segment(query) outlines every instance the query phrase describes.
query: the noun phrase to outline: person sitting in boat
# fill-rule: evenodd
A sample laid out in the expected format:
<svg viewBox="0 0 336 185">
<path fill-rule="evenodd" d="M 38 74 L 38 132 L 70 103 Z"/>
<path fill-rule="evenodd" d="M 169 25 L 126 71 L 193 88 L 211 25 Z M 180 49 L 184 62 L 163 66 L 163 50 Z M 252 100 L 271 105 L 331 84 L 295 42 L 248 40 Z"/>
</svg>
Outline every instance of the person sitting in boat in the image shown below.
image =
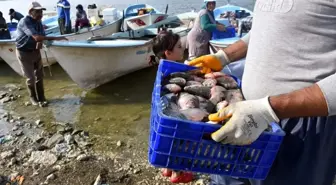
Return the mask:
<svg viewBox="0 0 336 185">
<path fill-rule="evenodd" d="M 153 40 L 153 44 L 152 48 L 153 52 L 157 58 L 161 59 L 165 59 L 175 61 L 182 61 L 183 59 L 184 53 L 184 49 L 181 42 L 179 34 L 175 34 L 170 31 L 168 32 L 164 30 L 163 29 Z M 193 175 L 191 172 L 177 171 L 166 168 L 162 170 L 162 175 L 166 177 L 170 177 L 170 181 L 173 183 L 188 183 L 192 181 L 193 179 Z"/>
<path fill-rule="evenodd" d="M 203 9 L 199 12 L 194 24 L 193 28 L 191 30 L 188 34 L 187 39 L 188 43 L 189 59 L 196 58 L 205 55 L 210 54 L 209 46 L 209 42 L 211 38 L 213 30 L 225 31 L 225 26 L 222 24 L 216 22 L 214 16 L 213 10 L 215 9 L 216 5 L 216 0 L 204 0 L 205 5 L 204 5 Z"/>
<path fill-rule="evenodd" d="M 90 25 L 89 21 L 87 17 L 87 15 L 82 5 L 80 4 L 76 6 L 77 11 L 76 15 L 75 28 L 75 32 L 78 32 L 79 28 L 82 29 L 80 28 L 90 27 Z"/>
<path fill-rule="evenodd" d="M 10 17 L 10 21 L 11 23 L 13 19 L 17 20 L 18 22 L 24 17 L 21 13 L 17 12 L 13 9 L 10 9 L 9 12 Z"/>
<path fill-rule="evenodd" d="M 5 18 L 4 18 L 2 13 L 0 10 L 0 39 L 11 39 L 10 32 L 9 32 Z"/>
</svg>

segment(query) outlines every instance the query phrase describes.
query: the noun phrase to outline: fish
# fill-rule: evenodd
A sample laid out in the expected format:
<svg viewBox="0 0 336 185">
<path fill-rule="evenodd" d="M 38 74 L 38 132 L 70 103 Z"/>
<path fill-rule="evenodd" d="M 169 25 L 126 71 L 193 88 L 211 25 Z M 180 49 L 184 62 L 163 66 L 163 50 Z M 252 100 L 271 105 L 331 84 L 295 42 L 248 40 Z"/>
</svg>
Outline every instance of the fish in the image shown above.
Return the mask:
<svg viewBox="0 0 336 185">
<path fill-rule="evenodd" d="M 198 76 L 194 75 L 192 76 L 191 76 L 190 80 L 196 81 L 202 83 L 203 83 L 205 79 L 202 78 Z"/>
<path fill-rule="evenodd" d="M 195 96 L 191 94 L 187 93 L 180 93 L 180 95 L 177 102 L 178 106 L 182 109 L 181 110 L 192 108 L 199 108 L 199 99 Z"/>
<path fill-rule="evenodd" d="M 180 111 L 188 120 L 195 121 L 201 121 L 209 115 L 210 114 L 205 111 L 201 109 L 197 108 L 189 108 L 191 109 L 180 110 Z"/>
<path fill-rule="evenodd" d="M 222 86 L 227 89 L 233 89 L 238 88 L 238 84 L 237 83 L 232 77 L 228 76 L 221 76 L 223 77 L 216 78 L 217 82 L 218 85 Z"/>
<path fill-rule="evenodd" d="M 227 91 L 227 89 L 221 86 L 215 86 L 211 88 L 211 93 L 219 92 L 223 92 Z"/>
<path fill-rule="evenodd" d="M 224 92 L 225 96 L 225 100 L 229 103 L 229 105 L 237 102 L 245 100 L 244 99 L 244 98 L 242 94 L 240 89 L 236 89 L 234 90 L 228 90 Z"/>
<path fill-rule="evenodd" d="M 187 79 L 191 78 L 191 75 L 185 72 L 174 72 L 169 75 L 171 77 L 169 78 L 174 78 L 178 77 L 182 78 Z"/>
<path fill-rule="evenodd" d="M 196 97 L 200 100 L 199 101 L 200 106 L 199 107 L 204 110 L 208 112 L 208 113 L 212 113 L 214 111 L 215 107 L 215 105 L 210 101 L 202 97 L 198 96 Z"/>
<path fill-rule="evenodd" d="M 206 78 L 210 78 L 215 79 L 220 77 L 224 77 L 229 76 L 224 73 L 220 72 L 213 72 L 211 73 L 205 74 L 204 78 L 205 77 Z"/>
<path fill-rule="evenodd" d="M 208 87 L 212 87 L 216 86 L 217 82 L 217 80 L 215 79 L 210 79 L 212 78 L 208 79 L 205 79 L 203 83 L 201 84 L 204 86 Z"/>
<path fill-rule="evenodd" d="M 177 93 L 181 91 L 182 89 L 179 85 L 175 84 L 168 84 L 164 86 L 163 87 L 163 92 L 164 94 L 171 93 Z"/>
<path fill-rule="evenodd" d="M 202 86 L 202 83 L 197 81 L 187 81 L 185 86 L 196 85 Z"/>
<path fill-rule="evenodd" d="M 175 84 L 180 86 L 181 87 L 185 86 L 186 84 L 186 80 L 184 78 L 178 77 L 176 77 L 169 80 L 170 85 L 171 84 Z"/>
<path fill-rule="evenodd" d="M 187 117 L 182 114 L 179 109 L 178 105 L 170 100 L 168 96 L 163 96 L 160 98 L 160 102 L 162 107 L 162 113 L 168 116 L 174 117 L 177 118 L 184 120 L 188 120 Z"/>
<path fill-rule="evenodd" d="M 210 87 L 201 86 L 197 85 L 190 85 L 192 86 L 188 86 L 184 87 L 184 91 L 185 91 L 191 94 L 204 97 L 205 98 L 210 98 L 211 96 L 211 91 Z"/>
<path fill-rule="evenodd" d="M 225 94 L 222 92 L 226 91 L 226 89 L 220 86 L 215 86 L 211 88 L 211 96 L 209 100 L 215 105 L 221 101 L 225 98 Z"/>
<path fill-rule="evenodd" d="M 225 100 L 220 102 L 216 105 L 216 111 L 218 111 L 228 106 L 230 104 Z"/>
<path fill-rule="evenodd" d="M 215 105 L 216 105 L 220 102 L 225 98 L 225 94 L 222 92 L 215 92 L 217 93 L 212 93 L 210 98 L 209 100 Z"/>
</svg>

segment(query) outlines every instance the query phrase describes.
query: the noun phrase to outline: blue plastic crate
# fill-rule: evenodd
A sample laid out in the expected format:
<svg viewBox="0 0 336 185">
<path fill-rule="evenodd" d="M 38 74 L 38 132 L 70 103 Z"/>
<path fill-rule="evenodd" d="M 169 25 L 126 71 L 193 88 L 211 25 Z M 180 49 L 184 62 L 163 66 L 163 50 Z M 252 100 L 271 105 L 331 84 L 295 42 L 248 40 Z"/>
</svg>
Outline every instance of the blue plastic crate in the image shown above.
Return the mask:
<svg viewBox="0 0 336 185">
<path fill-rule="evenodd" d="M 226 175 L 236 177 L 255 179 L 265 179 L 270 169 L 285 135 L 285 134 L 277 124 L 272 124 L 272 128 L 273 132 L 265 132 L 254 142 L 250 145 L 246 146 L 237 146 L 218 143 L 211 140 L 209 136 L 213 132 L 219 129 L 221 125 L 216 125 L 199 122 L 188 121 L 166 116 L 162 112 L 160 101 L 161 82 L 162 78 L 173 72 L 184 71 L 195 69 L 194 67 L 189 66 L 179 63 L 169 61 L 161 60 L 158 71 L 152 95 L 152 101 L 150 121 L 149 151 L 148 155 L 149 161 L 153 166 L 179 170 L 183 170 L 213 174 Z"/>
<path fill-rule="evenodd" d="M 226 27 L 226 31 L 222 31 L 216 30 L 212 32 L 212 40 L 219 39 L 227 38 L 231 38 L 236 37 L 236 33 L 235 28 L 230 26 L 231 27 Z"/>
</svg>

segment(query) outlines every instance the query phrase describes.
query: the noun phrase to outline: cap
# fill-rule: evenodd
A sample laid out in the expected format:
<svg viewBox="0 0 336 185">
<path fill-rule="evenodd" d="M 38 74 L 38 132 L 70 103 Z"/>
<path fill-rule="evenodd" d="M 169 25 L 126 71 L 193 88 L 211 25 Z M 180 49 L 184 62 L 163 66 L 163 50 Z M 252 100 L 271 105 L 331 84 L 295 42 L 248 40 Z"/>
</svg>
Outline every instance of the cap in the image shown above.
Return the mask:
<svg viewBox="0 0 336 185">
<path fill-rule="evenodd" d="M 11 8 L 9 11 L 9 15 L 10 15 L 15 12 L 15 10 Z"/>
<path fill-rule="evenodd" d="M 35 1 L 33 1 L 29 6 L 29 11 L 33 9 L 36 10 L 46 10 L 46 8 L 42 7 L 41 4 Z"/>
</svg>

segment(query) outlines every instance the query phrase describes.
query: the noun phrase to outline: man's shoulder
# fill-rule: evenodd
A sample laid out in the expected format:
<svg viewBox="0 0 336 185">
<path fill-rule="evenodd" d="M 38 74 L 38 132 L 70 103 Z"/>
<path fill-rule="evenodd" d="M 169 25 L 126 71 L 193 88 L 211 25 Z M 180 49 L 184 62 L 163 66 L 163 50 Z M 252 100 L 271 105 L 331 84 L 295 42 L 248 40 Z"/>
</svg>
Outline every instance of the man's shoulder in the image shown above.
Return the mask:
<svg viewBox="0 0 336 185">
<path fill-rule="evenodd" d="M 25 27 L 29 25 L 32 25 L 33 24 L 32 20 L 29 16 L 25 16 L 18 22 L 18 26 L 16 27 L 22 27 L 20 28 Z"/>
<path fill-rule="evenodd" d="M 65 6 L 70 6 L 70 5 L 69 1 L 65 0 L 61 3 Z"/>
</svg>

